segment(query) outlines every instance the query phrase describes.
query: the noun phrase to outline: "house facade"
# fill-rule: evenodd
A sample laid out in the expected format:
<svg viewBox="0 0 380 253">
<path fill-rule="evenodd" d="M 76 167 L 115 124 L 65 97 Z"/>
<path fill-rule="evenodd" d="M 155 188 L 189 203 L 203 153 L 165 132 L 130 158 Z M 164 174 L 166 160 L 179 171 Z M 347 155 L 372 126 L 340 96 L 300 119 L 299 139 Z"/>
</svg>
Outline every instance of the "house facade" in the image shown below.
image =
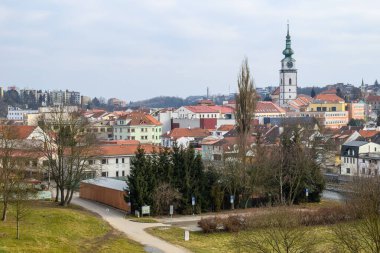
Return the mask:
<svg viewBox="0 0 380 253">
<path fill-rule="evenodd" d="M 155 144 L 157 145 L 161 143 L 162 128 L 162 124 L 152 116 L 148 114 L 141 112 L 133 112 L 118 118 L 113 126 L 113 134 L 114 140 L 136 140 L 143 144 Z"/>
<path fill-rule="evenodd" d="M 357 176 L 362 176 L 361 170 L 366 163 L 370 163 L 371 158 L 372 154 L 380 154 L 380 145 L 372 142 L 360 141 L 351 141 L 342 145 L 341 152 L 341 169 L 340 171 L 342 175 Z M 368 159 L 365 158 L 367 155 Z"/>
</svg>

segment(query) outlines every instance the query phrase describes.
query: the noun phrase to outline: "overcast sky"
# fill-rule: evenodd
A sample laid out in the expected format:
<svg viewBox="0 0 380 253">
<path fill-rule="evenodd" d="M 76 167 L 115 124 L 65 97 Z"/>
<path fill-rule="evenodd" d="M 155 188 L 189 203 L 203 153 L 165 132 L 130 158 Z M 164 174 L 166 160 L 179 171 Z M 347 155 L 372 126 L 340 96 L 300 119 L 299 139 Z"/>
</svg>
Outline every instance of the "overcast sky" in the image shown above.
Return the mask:
<svg viewBox="0 0 380 253">
<path fill-rule="evenodd" d="M 128 100 L 138 100 L 159 95 L 184 96 L 206 93 L 207 85 L 212 94 L 236 91 L 237 74 L 243 58 L 247 56 L 257 86 L 278 85 L 280 62 L 285 45 L 286 23 L 289 18 L 292 42 L 298 75 L 299 86 L 323 85 L 339 82 L 359 84 L 363 77 L 365 82 L 372 84 L 380 75 L 380 1 L 326 0 L 311 1 L 197 0 L 137 0 L 133 1 L 123 0 L 52 0 L 26 1 L 2 0 L 0 4 L 0 86 L 13 86 L 46 89 L 73 89 L 90 96 L 116 97 Z"/>
</svg>

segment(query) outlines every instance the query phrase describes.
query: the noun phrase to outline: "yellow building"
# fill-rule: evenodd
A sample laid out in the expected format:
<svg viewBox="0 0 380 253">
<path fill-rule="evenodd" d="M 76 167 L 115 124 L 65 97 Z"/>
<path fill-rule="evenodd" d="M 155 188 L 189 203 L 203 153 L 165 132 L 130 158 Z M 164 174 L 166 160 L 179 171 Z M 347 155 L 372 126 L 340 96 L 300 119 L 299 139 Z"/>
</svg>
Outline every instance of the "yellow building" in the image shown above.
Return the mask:
<svg viewBox="0 0 380 253">
<path fill-rule="evenodd" d="M 339 128 L 348 124 L 349 118 L 349 114 L 347 110 L 346 104 L 344 100 L 333 93 L 323 93 L 316 96 L 313 101 L 308 105 L 307 111 L 311 113 L 319 122 L 323 126 L 327 128 Z"/>
</svg>

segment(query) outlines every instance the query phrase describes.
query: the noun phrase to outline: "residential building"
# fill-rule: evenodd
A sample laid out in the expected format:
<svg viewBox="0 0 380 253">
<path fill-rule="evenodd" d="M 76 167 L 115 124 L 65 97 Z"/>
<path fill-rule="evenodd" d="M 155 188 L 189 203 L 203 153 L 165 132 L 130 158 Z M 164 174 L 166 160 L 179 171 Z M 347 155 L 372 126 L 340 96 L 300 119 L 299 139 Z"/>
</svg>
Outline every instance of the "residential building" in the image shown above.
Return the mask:
<svg viewBox="0 0 380 253">
<path fill-rule="evenodd" d="M 30 114 L 37 114 L 38 112 L 38 110 L 22 109 L 18 107 L 16 107 L 8 106 L 8 110 L 7 119 L 9 120 L 22 121 L 26 120 L 27 115 Z"/>
<path fill-rule="evenodd" d="M 352 102 L 347 104 L 349 115 L 349 120 L 353 119 L 358 120 L 365 120 L 365 111 L 366 105 L 364 101 L 354 101 Z"/>
<path fill-rule="evenodd" d="M 342 145 L 341 152 L 341 175 L 359 176 L 367 174 L 361 172 L 363 167 L 369 168 L 365 165 L 370 163 L 371 157 L 375 160 L 377 159 L 373 158 L 380 154 L 380 144 L 375 143 L 371 142 L 361 141 L 352 141 Z M 377 174 L 377 172 L 372 171 L 372 172 Z"/>
<path fill-rule="evenodd" d="M 148 114 L 141 112 L 132 112 L 124 116 L 119 117 L 113 127 L 114 140 L 136 140 L 142 143 L 158 144 L 157 145 L 161 144 L 162 124 L 152 116 Z"/>
<path fill-rule="evenodd" d="M 270 101 L 258 101 L 256 105 L 255 114 L 255 118 L 258 119 L 260 124 L 263 124 L 264 120 L 264 118 L 282 118 L 286 116 L 286 111 L 278 105 Z"/>
<path fill-rule="evenodd" d="M 108 105 L 115 107 L 125 107 L 126 105 L 126 101 L 115 98 L 110 98 L 108 101 Z"/>
<path fill-rule="evenodd" d="M 195 147 L 193 148 L 200 147 L 201 140 L 203 139 L 211 134 L 207 129 L 195 128 L 175 128 L 170 131 L 167 132 L 162 135 L 162 146 L 167 147 L 172 147 L 176 142 L 176 145 L 181 146 L 184 148 L 186 148 L 190 146 Z"/>
<path fill-rule="evenodd" d="M 234 110 L 232 107 L 211 105 L 210 106 L 206 105 L 199 105 L 195 106 L 183 106 L 178 109 L 175 111 L 180 119 L 208 119 L 212 118 L 217 119 L 221 118 L 230 119 L 234 118 Z"/>
<path fill-rule="evenodd" d="M 130 174 L 131 164 L 131 158 L 134 157 L 137 150 L 140 144 L 138 141 L 126 141 L 120 142 L 116 141 L 103 144 L 97 146 L 94 155 L 95 158 L 88 161 L 88 162 L 91 167 L 91 171 L 96 171 L 98 176 L 107 177 L 125 177 Z M 141 144 L 140 148 L 143 148 L 146 154 L 152 154 L 154 149 L 154 145 L 146 144 Z"/>
</svg>

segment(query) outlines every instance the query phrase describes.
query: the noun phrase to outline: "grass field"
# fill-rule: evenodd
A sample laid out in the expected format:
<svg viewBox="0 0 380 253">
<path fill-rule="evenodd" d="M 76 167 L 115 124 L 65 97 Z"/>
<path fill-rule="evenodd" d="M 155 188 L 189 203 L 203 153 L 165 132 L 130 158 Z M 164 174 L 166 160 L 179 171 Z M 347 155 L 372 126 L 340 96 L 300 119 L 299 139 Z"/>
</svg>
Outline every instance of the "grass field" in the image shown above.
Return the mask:
<svg viewBox="0 0 380 253">
<path fill-rule="evenodd" d="M 150 217 L 140 217 L 138 218 L 134 216 L 126 216 L 126 220 L 127 219 L 134 222 L 143 223 L 156 223 L 159 222 L 155 219 Z"/>
<path fill-rule="evenodd" d="M 16 228 L 15 221 L 11 211 L 8 216 L 8 220 L 4 223 L 0 222 L 0 252 L 100 252 L 145 252 L 142 245 L 130 240 L 122 234 L 116 231 L 107 223 L 97 216 L 78 207 L 68 208 L 57 207 L 53 202 L 40 202 L 31 208 L 29 214 L 21 224 L 21 236 L 20 240 L 16 240 Z"/>
<path fill-rule="evenodd" d="M 224 253 L 237 252 L 242 253 L 246 251 L 239 251 L 235 243 L 237 234 L 233 233 L 222 232 L 207 234 L 202 233 L 204 232 L 190 232 L 190 241 L 184 241 L 184 230 L 177 227 L 156 227 L 147 229 L 147 231 L 153 235 L 175 244 L 182 246 L 189 249 L 195 253 Z M 304 229 L 313 230 L 314 240 L 318 243 L 314 252 L 319 253 L 332 252 L 333 246 L 330 241 L 331 237 L 331 229 L 327 226 L 322 227 L 310 227 Z M 247 237 L 255 233 L 260 233 L 260 229 L 255 231 L 248 231 L 240 232 L 238 236 Z"/>
</svg>

